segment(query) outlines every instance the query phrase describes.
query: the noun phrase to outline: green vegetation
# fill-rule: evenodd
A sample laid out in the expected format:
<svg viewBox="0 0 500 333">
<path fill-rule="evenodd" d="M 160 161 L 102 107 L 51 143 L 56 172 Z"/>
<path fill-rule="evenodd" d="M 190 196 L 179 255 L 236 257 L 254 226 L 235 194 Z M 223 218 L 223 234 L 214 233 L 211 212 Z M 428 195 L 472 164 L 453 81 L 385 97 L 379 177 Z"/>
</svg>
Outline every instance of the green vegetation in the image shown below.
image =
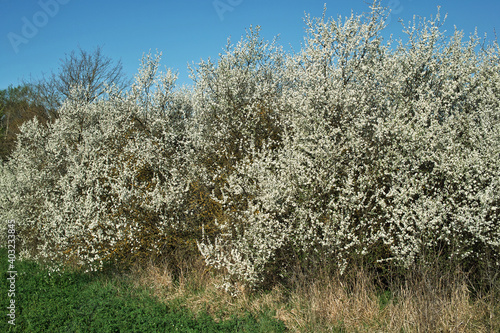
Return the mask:
<svg viewBox="0 0 500 333">
<path fill-rule="evenodd" d="M 48 114 L 43 106 L 36 101 L 34 90 L 31 85 L 26 84 L 15 87 L 11 86 L 4 90 L 0 90 L 0 160 L 8 160 L 10 155 L 14 149 L 16 144 L 16 139 L 21 124 L 36 117 L 41 124 L 48 122 Z"/>
<path fill-rule="evenodd" d="M 240 42 L 228 45 L 217 61 L 203 61 L 191 69 L 195 85 L 175 90 L 176 76 L 171 70 L 159 72 L 161 54 L 144 56 L 135 81 L 126 89 L 111 86 L 102 91 L 79 79 L 58 95 L 53 121 L 26 121 L 16 136 L 16 147 L 0 165 L 0 247 L 11 240 L 15 223 L 16 246 L 28 258 L 54 268 L 59 265 L 76 270 L 50 276 L 36 264 L 19 263 L 19 327 L 28 330 L 76 330 L 71 325 L 98 331 L 169 330 L 172 324 L 180 330 L 290 331 L 309 332 L 500 332 L 500 163 L 500 46 L 496 40 L 489 45 L 475 35 L 466 40 L 458 29 L 451 37 L 443 31 L 441 15 L 405 26 L 406 40 L 383 40 L 386 11 L 374 0 L 371 13 L 336 19 L 306 17 L 306 41 L 301 52 L 289 56 L 274 42 L 265 42 L 259 35 L 260 27 L 250 28 Z M 87 56 L 83 52 L 69 57 L 67 71 Z M 3 134 L 10 131 L 11 118 L 5 118 Z"/>
<path fill-rule="evenodd" d="M 258 316 L 246 314 L 223 321 L 217 322 L 205 312 L 193 313 L 189 310 L 180 306 L 170 306 L 150 297 L 146 289 L 133 287 L 128 278 L 109 271 L 89 274 L 68 270 L 61 273 L 54 272 L 50 274 L 35 262 L 25 261 L 16 261 L 16 269 L 18 273 L 16 280 L 16 326 L 9 325 L 5 316 L 10 299 L 7 295 L 7 251 L 3 248 L 0 252 L 1 281 L 0 281 L 2 318 L 0 325 L 0 332 L 169 332 L 173 331 L 186 332 L 281 332 L 285 330 L 284 324 L 272 318 L 269 313 L 263 313 Z M 178 299 L 173 304 L 180 303 Z"/>
</svg>

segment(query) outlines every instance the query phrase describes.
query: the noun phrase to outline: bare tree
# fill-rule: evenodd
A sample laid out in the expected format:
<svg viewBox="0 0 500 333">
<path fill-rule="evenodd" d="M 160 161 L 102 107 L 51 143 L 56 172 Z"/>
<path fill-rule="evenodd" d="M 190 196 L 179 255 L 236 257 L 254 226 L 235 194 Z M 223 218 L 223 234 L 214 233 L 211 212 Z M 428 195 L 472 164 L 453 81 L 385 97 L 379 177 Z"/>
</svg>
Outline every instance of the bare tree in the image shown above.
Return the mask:
<svg viewBox="0 0 500 333">
<path fill-rule="evenodd" d="M 101 46 L 97 46 L 93 52 L 89 52 L 79 48 L 77 52 L 73 50 L 70 54 L 66 54 L 65 58 L 61 60 L 61 64 L 57 73 L 52 72 L 49 78 L 45 77 L 39 81 L 33 84 L 37 94 L 43 104 L 49 111 L 55 111 L 62 103 L 67 98 L 71 96 L 71 92 L 73 88 L 78 87 L 79 88 L 83 98 L 86 102 L 91 102 L 98 98 L 105 93 L 105 89 L 106 85 L 115 85 L 120 91 L 129 85 L 129 82 L 125 76 L 121 61 L 115 62 L 110 58 L 103 55 Z"/>
</svg>

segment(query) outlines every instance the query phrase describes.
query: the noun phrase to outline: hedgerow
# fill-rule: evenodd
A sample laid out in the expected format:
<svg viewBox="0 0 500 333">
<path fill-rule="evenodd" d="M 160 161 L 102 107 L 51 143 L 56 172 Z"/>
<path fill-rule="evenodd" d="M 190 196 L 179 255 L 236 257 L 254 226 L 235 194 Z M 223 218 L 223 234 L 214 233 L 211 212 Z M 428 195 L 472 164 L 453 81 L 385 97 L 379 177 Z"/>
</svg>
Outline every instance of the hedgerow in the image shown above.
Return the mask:
<svg viewBox="0 0 500 333">
<path fill-rule="evenodd" d="M 253 287 L 285 278 L 295 266 L 327 265 L 342 272 L 359 262 L 372 267 L 406 268 L 438 259 L 448 264 L 498 270 L 500 262 L 499 185 L 500 127 L 500 70 L 498 42 L 488 45 L 474 34 L 466 42 L 458 29 L 449 37 L 442 31 L 440 14 L 430 20 L 416 21 L 405 27 L 406 40 L 382 39 L 386 11 L 375 1 L 369 14 L 336 19 L 306 17 L 307 36 L 301 53 L 286 55 L 275 42 L 267 43 L 259 36 L 259 28 L 252 28 L 236 46 L 229 44 L 217 62 L 203 61 L 192 70 L 193 89 L 174 90 L 175 76 L 169 71 L 163 77 L 157 73 L 159 58 L 145 57 L 134 86 L 125 94 L 110 89 L 106 98 L 86 104 L 78 96 L 78 89 L 59 111 L 61 117 L 45 128 L 34 121 L 24 124 L 12 159 L 1 167 L 2 220 L 13 218 L 20 222 L 19 235 L 32 256 L 77 262 L 94 270 L 105 261 L 164 256 L 182 244 L 197 245 L 207 264 L 223 271 L 227 277 L 227 289 L 239 281 Z"/>
<path fill-rule="evenodd" d="M 109 98 L 92 103 L 82 103 L 77 88 L 59 111 L 59 117 L 45 129 L 35 121 L 25 123 L 18 138 L 18 146 L 4 172 L 9 172 L 11 178 L 4 178 L 2 201 L 9 212 L 15 212 L 21 249 L 29 250 L 30 257 L 68 261 L 94 269 L 111 259 L 131 259 L 144 254 L 160 256 L 172 234 L 184 228 L 185 195 L 190 177 L 184 173 L 187 153 L 184 144 L 184 130 L 180 125 L 183 113 L 189 111 L 182 103 L 186 97 L 172 91 L 175 75 L 169 72 L 162 76 L 157 71 L 159 59 L 147 55 L 135 84 L 127 94 L 118 94 L 111 87 L 108 93 Z"/>
<path fill-rule="evenodd" d="M 476 52 L 480 41 L 475 35 L 466 43 L 462 43 L 462 33 L 458 31 L 449 39 L 439 29 L 441 17 L 405 28 L 408 38 L 406 45 L 400 40 L 395 48 L 390 41 L 384 44 L 380 34 L 384 26 L 383 11 L 375 6 L 370 14 L 341 19 L 306 19 L 308 36 L 302 53 L 288 59 L 283 77 L 283 116 L 289 126 L 279 150 L 255 149 L 239 163 L 223 188 L 221 202 L 228 217 L 220 226 L 221 234 L 214 239 L 207 237 L 198 245 L 208 264 L 228 271 L 228 282 L 243 281 L 251 285 L 258 285 L 271 279 L 284 278 L 296 263 L 320 262 L 344 270 L 351 264 L 361 261 L 373 266 L 382 265 L 407 268 L 439 257 L 448 262 L 476 268 L 481 263 L 498 270 L 500 225 L 498 219 L 499 177 L 499 80 L 498 44 Z"/>
</svg>

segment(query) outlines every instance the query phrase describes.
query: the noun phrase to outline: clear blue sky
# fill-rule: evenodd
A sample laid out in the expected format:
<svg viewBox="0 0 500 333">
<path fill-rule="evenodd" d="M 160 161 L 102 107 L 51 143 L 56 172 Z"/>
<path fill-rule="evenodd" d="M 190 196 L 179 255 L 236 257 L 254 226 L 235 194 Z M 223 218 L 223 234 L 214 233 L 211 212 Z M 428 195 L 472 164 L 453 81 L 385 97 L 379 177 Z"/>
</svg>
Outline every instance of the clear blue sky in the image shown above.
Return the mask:
<svg viewBox="0 0 500 333">
<path fill-rule="evenodd" d="M 356 14 L 369 10 L 365 0 L 291 0 L 281 1 L 265 0 L 144 0 L 140 1 L 114 0 L 0 0 L 0 90 L 19 83 L 21 78 L 38 77 L 44 72 L 56 71 L 62 57 L 79 47 L 91 51 L 98 45 L 103 46 L 103 54 L 115 60 L 121 59 L 126 74 L 131 77 L 135 74 L 143 53 L 158 50 L 163 52 L 162 65 L 179 71 L 179 84 L 191 83 L 188 75 L 187 64 L 211 57 L 216 58 L 226 44 L 227 39 L 230 35 L 236 43 L 250 25 L 261 25 L 263 37 L 270 40 L 280 33 L 280 43 L 287 52 L 291 46 L 298 52 L 304 37 L 304 11 L 314 16 L 321 16 L 325 2 L 327 6 L 327 16 L 349 15 L 352 9 Z M 398 18 L 408 22 L 414 14 L 427 17 L 436 13 L 439 4 L 442 14 L 448 13 L 446 28 L 450 33 L 455 25 L 468 36 L 476 26 L 481 37 L 485 32 L 493 40 L 495 27 L 500 33 L 500 0 L 384 0 L 383 4 L 394 9 L 386 33 L 400 33 L 401 29 Z"/>
</svg>

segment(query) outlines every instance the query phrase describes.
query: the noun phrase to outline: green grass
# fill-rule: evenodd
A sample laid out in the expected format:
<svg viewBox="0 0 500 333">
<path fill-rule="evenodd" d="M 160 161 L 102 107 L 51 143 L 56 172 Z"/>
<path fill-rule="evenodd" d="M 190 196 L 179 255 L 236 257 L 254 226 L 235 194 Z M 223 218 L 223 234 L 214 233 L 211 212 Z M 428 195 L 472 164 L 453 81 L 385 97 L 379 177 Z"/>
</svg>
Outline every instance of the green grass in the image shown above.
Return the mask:
<svg viewBox="0 0 500 333">
<path fill-rule="evenodd" d="M 0 253 L 0 319 L 0 332 L 178 332 L 281 332 L 286 330 L 283 323 L 275 319 L 269 314 L 263 313 L 258 316 L 247 314 L 242 317 L 234 317 L 226 321 L 216 322 L 205 312 L 195 314 L 181 306 L 173 308 L 150 297 L 145 289 L 138 289 L 131 286 L 131 282 L 126 279 L 110 273 L 94 273 L 90 274 L 68 271 L 50 274 L 35 262 L 23 261 L 15 261 L 15 268 L 18 273 L 15 284 L 16 326 L 8 324 L 7 307 L 11 299 L 8 295 L 9 285 L 7 270 L 7 251 L 1 248 Z"/>
</svg>

